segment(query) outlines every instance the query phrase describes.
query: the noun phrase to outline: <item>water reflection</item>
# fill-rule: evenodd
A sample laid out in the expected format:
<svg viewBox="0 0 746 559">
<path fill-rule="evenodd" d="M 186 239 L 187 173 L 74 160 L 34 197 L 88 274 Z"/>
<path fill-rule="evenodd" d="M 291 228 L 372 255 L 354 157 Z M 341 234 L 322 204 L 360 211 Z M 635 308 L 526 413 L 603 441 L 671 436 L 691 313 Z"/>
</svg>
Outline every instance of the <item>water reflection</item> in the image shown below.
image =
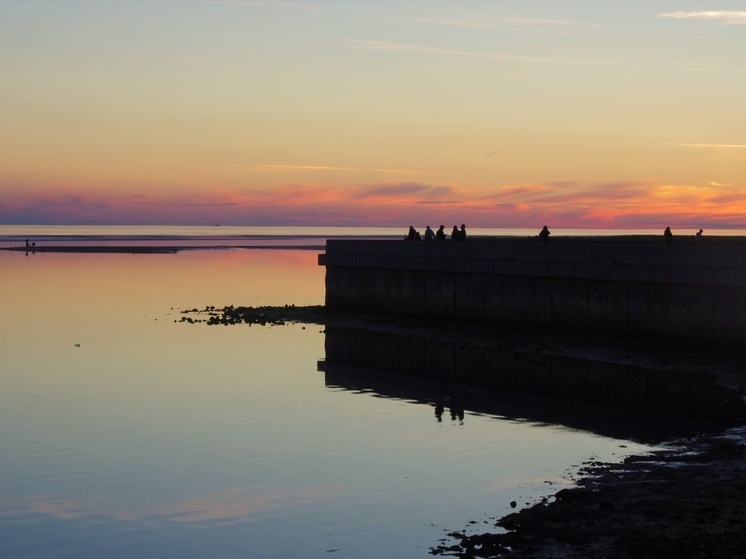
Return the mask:
<svg viewBox="0 0 746 559">
<path fill-rule="evenodd" d="M 411 352 L 405 365 L 403 343 L 366 332 L 351 340 L 330 328 L 327 336 L 303 325 L 212 327 L 181 324 L 179 310 L 210 305 L 315 305 L 323 302 L 323 272 L 312 251 L 186 251 L 175 255 L 73 254 L 38 253 L 34 257 L 0 250 L 0 286 L 5 294 L 0 375 L 0 556 L 18 559 L 56 557 L 159 558 L 328 556 L 403 559 L 422 556 L 445 531 L 477 519 L 472 530 L 484 531 L 484 521 L 510 512 L 510 501 L 529 502 L 555 491 L 568 467 L 588 459 L 618 459 L 620 441 L 533 422 L 583 426 L 574 409 L 564 424 L 548 398 L 492 386 L 495 398 L 471 379 L 466 384 L 448 376 L 454 371 L 452 350 Z M 327 343 L 327 385 L 314 369 L 314 361 L 323 355 Z M 467 375 L 479 371 L 460 362 L 455 369 Z M 641 452 L 639 446 L 626 440 L 624 452 Z M 419 375 L 421 359 L 432 377 Z M 529 421 L 494 421 L 500 415 Z M 347 357 L 360 352 L 357 365 Z"/>
<path fill-rule="evenodd" d="M 346 327 L 329 326 L 326 330 L 326 361 L 320 364 L 327 386 L 428 404 L 432 405 L 436 421 L 442 422 L 447 409 L 452 421 L 464 422 L 465 412 L 564 426 L 609 437 L 653 444 L 697 433 L 718 431 L 746 416 L 744 405 L 738 393 L 717 383 L 709 374 L 682 370 L 674 371 L 539 353 L 505 352 L 426 338 L 416 334 L 408 335 Z"/>
<path fill-rule="evenodd" d="M 458 420 L 459 425 L 463 425 L 465 413 L 463 405 L 457 398 L 450 398 L 448 405 L 450 413 L 451 421 L 455 421 Z M 435 412 L 435 416 L 439 424 L 443 421 L 442 417 L 445 410 L 445 402 L 446 398 L 439 398 L 434 404 Z"/>
</svg>

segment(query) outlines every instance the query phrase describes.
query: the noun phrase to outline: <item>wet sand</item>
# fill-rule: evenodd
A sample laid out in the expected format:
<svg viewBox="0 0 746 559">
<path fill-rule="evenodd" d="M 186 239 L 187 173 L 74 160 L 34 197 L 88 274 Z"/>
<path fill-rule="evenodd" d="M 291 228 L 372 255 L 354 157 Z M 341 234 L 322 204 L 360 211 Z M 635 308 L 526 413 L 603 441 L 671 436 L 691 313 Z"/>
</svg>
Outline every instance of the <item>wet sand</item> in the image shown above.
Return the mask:
<svg viewBox="0 0 746 559">
<path fill-rule="evenodd" d="M 721 559 L 746 558 L 746 429 L 740 420 L 720 432 L 669 441 L 664 449 L 647 455 L 630 457 L 620 464 L 590 463 L 577 472 L 581 477 L 575 487 L 557 492 L 535 505 L 506 516 L 494 519 L 494 528 L 481 535 L 466 536 L 457 527 L 429 550 L 433 556 L 479 558 L 550 559 L 702 558 Z M 746 395 L 746 363 L 740 350 L 709 344 L 675 344 L 670 342 L 634 340 L 635 354 L 630 356 L 630 340 L 575 333 L 523 332 L 512 329 L 493 329 L 462 327 L 459 331 L 465 344 L 493 344 L 538 352 L 568 352 L 613 362 L 631 358 L 664 367 L 701 371 L 716 377 L 722 383 Z M 246 323 L 280 325 L 290 322 L 348 326 L 393 332 L 416 329 L 436 338 L 444 332 L 443 324 L 331 312 L 322 307 L 236 307 L 183 310 L 182 321 L 218 325 Z M 475 511 L 476 518 L 485 511 Z"/>
</svg>

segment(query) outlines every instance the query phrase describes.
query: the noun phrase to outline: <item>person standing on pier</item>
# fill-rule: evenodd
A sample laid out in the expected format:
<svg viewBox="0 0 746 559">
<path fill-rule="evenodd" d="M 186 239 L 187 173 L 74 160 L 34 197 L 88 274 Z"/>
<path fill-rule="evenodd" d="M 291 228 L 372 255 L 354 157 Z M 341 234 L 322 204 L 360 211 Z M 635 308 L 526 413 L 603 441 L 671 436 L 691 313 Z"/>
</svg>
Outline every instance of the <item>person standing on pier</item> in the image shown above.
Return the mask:
<svg viewBox="0 0 746 559">
<path fill-rule="evenodd" d="M 668 246 L 672 245 L 673 236 L 670 227 L 666 227 L 665 231 L 664 229 L 664 234 L 665 244 Z"/>
</svg>

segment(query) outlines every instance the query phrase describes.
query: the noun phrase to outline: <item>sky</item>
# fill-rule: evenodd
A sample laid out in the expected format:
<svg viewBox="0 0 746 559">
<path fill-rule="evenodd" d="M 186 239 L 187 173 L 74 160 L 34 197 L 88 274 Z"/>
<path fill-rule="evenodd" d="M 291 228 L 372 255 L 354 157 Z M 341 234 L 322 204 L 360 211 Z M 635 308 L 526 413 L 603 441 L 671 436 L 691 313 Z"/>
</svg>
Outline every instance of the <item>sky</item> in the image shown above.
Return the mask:
<svg viewBox="0 0 746 559">
<path fill-rule="evenodd" d="M 462 223 L 475 227 L 535 227 L 655 229 L 746 228 L 746 8 L 744 0 L 462 0 L 458 1 L 416 0 L 0 0 L 0 224 L 37 224 L 417 226 Z"/>
</svg>

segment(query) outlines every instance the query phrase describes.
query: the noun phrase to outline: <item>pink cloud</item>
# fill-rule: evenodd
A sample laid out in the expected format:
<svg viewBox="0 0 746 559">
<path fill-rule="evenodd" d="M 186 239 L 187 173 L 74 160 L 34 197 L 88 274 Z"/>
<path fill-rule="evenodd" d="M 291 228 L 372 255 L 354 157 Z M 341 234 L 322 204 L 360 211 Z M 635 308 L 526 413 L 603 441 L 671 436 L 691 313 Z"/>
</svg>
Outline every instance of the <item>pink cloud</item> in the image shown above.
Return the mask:
<svg viewBox="0 0 746 559">
<path fill-rule="evenodd" d="M 93 192 L 62 187 L 47 191 L 39 189 L 6 189 L 0 203 L 0 224 L 181 224 L 268 225 L 348 225 L 395 226 L 466 223 L 473 227 L 533 227 L 545 224 L 561 227 L 649 228 L 668 225 L 695 226 L 705 223 L 725 227 L 743 227 L 746 222 L 746 188 L 709 182 L 706 186 L 666 184 L 654 181 L 622 181 L 593 184 L 561 181 L 551 183 L 489 186 L 481 188 L 408 182 L 337 186 L 330 187 L 319 184 L 294 184 L 257 190 L 222 188 L 178 193 L 156 191 L 124 193 L 100 191 Z"/>
</svg>

